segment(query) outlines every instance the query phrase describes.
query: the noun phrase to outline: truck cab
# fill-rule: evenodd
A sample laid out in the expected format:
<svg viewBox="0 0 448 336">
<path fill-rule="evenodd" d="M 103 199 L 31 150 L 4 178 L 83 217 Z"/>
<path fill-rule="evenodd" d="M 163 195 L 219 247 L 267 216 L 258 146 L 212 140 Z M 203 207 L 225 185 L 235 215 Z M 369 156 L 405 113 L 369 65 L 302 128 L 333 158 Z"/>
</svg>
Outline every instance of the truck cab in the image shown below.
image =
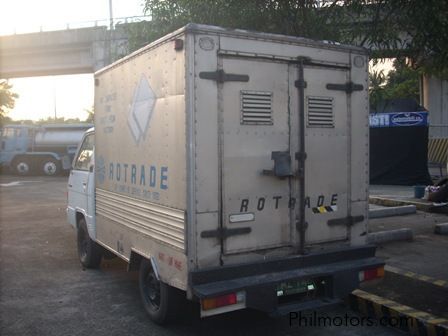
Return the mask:
<svg viewBox="0 0 448 336">
<path fill-rule="evenodd" d="M 7 125 L 2 129 L 1 136 L 0 166 L 9 166 L 15 170 L 18 174 L 26 174 L 31 170 L 28 161 L 20 160 L 19 154 L 26 153 L 32 140 L 30 135 L 31 131 L 31 126 L 25 125 Z"/>
<path fill-rule="evenodd" d="M 69 176 L 67 188 L 67 219 L 69 224 L 76 230 L 77 234 L 78 255 L 82 265 L 86 267 L 98 267 L 104 252 L 96 242 L 95 199 L 94 151 L 94 129 L 92 128 L 86 131 L 79 146 L 73 161 Z"/>
<path fill-rule="evenodd" d="M 82 217 L 85 220 L 87 227 L 94 228 L 94 211 L 94 188 L 95 184 L 94 177 L 94 129 L 92 128 L 85 133 L 79 146 L 73 161 L 69 176 L 68 185 L 68 194 L 67 217 L 69 224 L 76 229 L 79 221 Z M 94 238 L 94 230 L 89 230 Z"/>
</svg>

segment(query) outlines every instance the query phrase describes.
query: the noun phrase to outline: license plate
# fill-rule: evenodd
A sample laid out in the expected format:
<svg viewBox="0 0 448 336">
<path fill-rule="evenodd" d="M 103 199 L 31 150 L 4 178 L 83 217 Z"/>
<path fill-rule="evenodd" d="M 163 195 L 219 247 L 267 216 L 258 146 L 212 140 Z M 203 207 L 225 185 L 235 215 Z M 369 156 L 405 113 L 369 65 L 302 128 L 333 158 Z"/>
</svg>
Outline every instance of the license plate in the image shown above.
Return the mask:
<svg viewBox="0 0 448 336">
<path fill-rule="evenodd" d="M 299 294 L 308 292 L 313 291 L 316 289 L 315 285 L 313 281 L 301 280 L 296 280 L 298 281 L 293 281 L 283 282 L 277 285 L 277 290 L 276 288 L 277 296 L 282 296 L 291 295 L 295 294 Z"/>
</svg>

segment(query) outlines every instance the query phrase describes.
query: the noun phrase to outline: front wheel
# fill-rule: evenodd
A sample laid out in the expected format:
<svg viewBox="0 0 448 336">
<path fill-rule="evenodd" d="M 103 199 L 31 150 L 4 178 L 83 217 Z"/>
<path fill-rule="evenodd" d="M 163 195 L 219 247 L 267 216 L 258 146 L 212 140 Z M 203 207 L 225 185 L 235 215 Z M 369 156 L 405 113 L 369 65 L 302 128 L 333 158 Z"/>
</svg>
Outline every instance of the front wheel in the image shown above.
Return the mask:
<svg viewBox="0 0 448 336">
<path fill-rule="evenodd" d="M 31 171 L 31 163 L 28 159 L 24 158 L 18 158 L 13 161 L 12 166 L 14 173 L 18 174 L 16 175 L 24 176 L 29 175 Z"/>
<path fill-rule="evenodd" d="M 158 324 L 164 324 L 176 320 L 178 316 L 179 309 L 186 300 L 182 291 L 172 287 L 160 281 L 157 277 L 153 269 L 151 262 L 147 259 L 143 259 L 141 262 L 140 267 L 139 281 L 140 293 L 144 307 L 150 318 Z"/>
<path fill-rule="evenodd" d="M 78 253 L 79 259 L 82 265 L 87 268 L 98 268 L 101 262 L 101 258 L 102 258 L 100 246 L 90 238 L 87 227 L 84 217 L 78 221 L 77 238 Z"/>
</svg>

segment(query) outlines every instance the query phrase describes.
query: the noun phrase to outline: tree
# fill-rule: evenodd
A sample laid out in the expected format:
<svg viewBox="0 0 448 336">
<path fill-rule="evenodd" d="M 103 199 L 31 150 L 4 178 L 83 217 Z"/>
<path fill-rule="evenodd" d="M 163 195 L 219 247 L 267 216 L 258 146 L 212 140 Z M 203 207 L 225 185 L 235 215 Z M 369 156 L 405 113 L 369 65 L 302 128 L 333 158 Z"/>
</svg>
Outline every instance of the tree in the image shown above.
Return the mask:
<svg viewBox="0 0 448 336">
<path fill-rule="evenodd" d="M 95 122 L 94 121 L 94 107 L 90 108 L 92 109 L 85 109 L 85 112 L 89 113 L 88 114 L 87 118 L 82 122 L 91 123 Z"/>
<path fill-rule="evenodd" d="M 421 75 L 419 71 L 415 70 L 407 63 L 406 59 L 402 58 L 397 58 L 394 62 L 394 70 L 390 71 L 387 77 L 387 83 L 385 86 L 386 94 L 388 98 L 404 98 L 413 99 L 419 102 L 419 80 Z"/>
<path fill-rule="evenodd" d="M 163 33 L 161 33 L 161 29 L 154 24 L 154 22 L 148 21 L 142 21 L 140 22 L 135 22 L 129 23 L 123 26 L 127 34 L 128 38 L 128 49 L 129 53 L 141 48 L 153 41 L 154 41 L 159 37 L 163 36 Z"/>
<path fill-rule="evenodd" d="M 369 98 L 371 107 L 376 107 L 382 101 L 386 99 L 386 92 L 384 87 L 386 83 L 386 78 L 383 71 L 374 71 L 369 74 Z"/>
<path fill-rule="evenodd" d="M 350 14 L 353 18 L 353 22 L 361 22 L 350 30 L 353 36 L 353 42 L 359 37 L 363 37 L 358 45 L 376 49 L 372 54 L 373 57 L 391 57 L 404 56 L 410 59 L 413 68 L 422 70 L 427 74 L 435 75 L 440 78 L 448 79 L 448 2 L 444 0 L 354 0 L 343 2 L 348 6 Z"/>
<path fill-rule="evenodd" d="M 8 111 L 14 107 L 15 103 L 15 101 L 19 96 L 18 94 L 11 91 L 12 87 L 12 86 L 7 80 L 4 80 L 0 81 L 0 125 L 1 127 L 6 120 Z"/>
<path fill-rule="evenodd" d="M 42 118 L 35 122 L 37 125 L 48 124 L 72 124 L 81 123 L 82 121 L 78 118 L 70 118 L 66 119 L 65 117 L 55 117 L 57 118 L 51 117 L 47 117 L 46 119 Z"/>
<path fill-rule="evenodd" d="M 385 76 L 383 71 L 372 71 L 369 75 L 370 82 L 369 89 L 370 104 L 374 111 L 384 101 L 388 99 L 404 98 L 419 101 L 419 81 L 421 73 L 410 66 L 406 58 L 396 58 L 393 64 L 394 69 L 392 70 Z"/>
<path fill-rule="evenodd" d="M 130 47 L 132 51 L 190 22 L 218 25 L 231 28 L 239 28 L 306 37 L 316 39 L 338 41 L 378 49 L 373 53 L 374 57 L 390 57 L 405 56 L 412 60 L 413 67 L 422 69 L 427 73 L 434 74 L 439 77 L 448 78 L 448 1 L 444 0 L 333 0 L 327 1 L 315 0 L 146 0 L 144 9 L 145 13 L 152 16 L 152 22 L 130 25 L 131 35 Z"/>
<path fill-rule="evenodd" d="M 341 32 L 334 26 L 343 26 L 349 18 L 341 14 L 343 7 L 339 6 L 340 0 L 325 2 L 314 0 L 190 0 L 146 0 L 144 9 L 145 13 L 151 15 L 153 21 L 127 24 L 127 29 L 129 37 L 129 49 L 133 51 L 153 41 L 158 38 L 179 28 L 190 22 L 215 25 L 231 28 L 237 28 L 308 37 L 316 39 L 341 40 Z"/>
</svg>

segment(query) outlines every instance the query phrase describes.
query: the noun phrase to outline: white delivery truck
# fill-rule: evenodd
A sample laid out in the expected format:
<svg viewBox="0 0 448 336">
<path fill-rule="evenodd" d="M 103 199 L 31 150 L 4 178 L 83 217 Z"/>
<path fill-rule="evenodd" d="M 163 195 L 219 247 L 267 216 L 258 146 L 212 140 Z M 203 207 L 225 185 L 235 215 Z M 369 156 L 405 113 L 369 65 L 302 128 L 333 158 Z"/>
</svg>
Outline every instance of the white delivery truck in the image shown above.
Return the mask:
<svg viewBox="0 0 448 336">
<path fill-rule="evenodd" d="M 98 267 L 102 250 L 112 252 L 128 262 L 130 270 L 140 269 L 140 289 L 145 308 L 154 321 L 161 323 L 175 316 L 179 298 L 200 302 L 201 317 L 245 308 L 253 308 L 272 314 L 279 314 L 337 303 L 363 281 L 383 276 L 383 262 L 375 257 L 375 247 L 366 245 L 368 202 L 368 60 L 365 49 L 319 42 L 301 38 L 190 24 L 95 73 L 95 130 L 87 133 L 75 159 L 69 183 L 69 221 L 77 229 L 79 253 L 83 266 Z"/>
</svg>

